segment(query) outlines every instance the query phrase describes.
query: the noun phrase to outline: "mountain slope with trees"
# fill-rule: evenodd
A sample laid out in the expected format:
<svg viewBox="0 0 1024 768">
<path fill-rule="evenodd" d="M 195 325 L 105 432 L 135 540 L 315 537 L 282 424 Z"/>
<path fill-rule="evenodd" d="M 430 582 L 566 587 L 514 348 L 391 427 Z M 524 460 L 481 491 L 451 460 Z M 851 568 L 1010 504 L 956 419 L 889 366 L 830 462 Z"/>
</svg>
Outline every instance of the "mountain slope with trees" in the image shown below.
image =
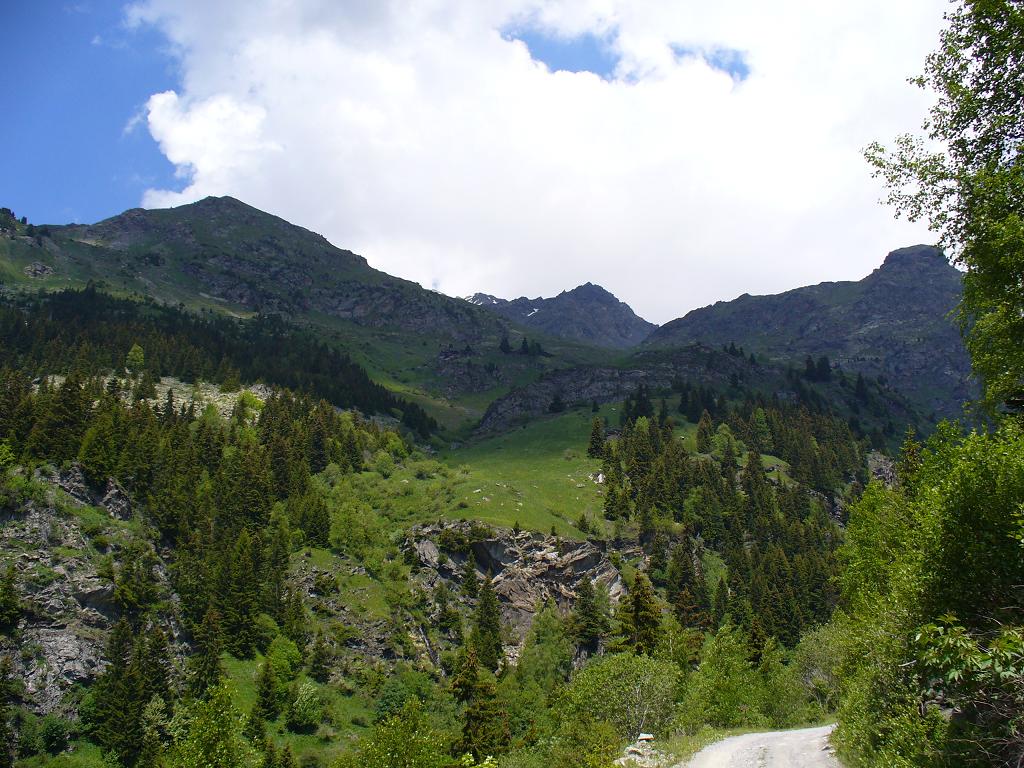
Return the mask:
<svg viewBox="0 0 1024 768">
<path fill-rule="evenodd" d="M 961 302 L 963 275 L 938 250 L 926 245 L 894 250 L 872 274 L 857 282 L 824 283 L 767 296 L 745 296 L 693 311 L 658 328 L 646 341 L 648 347 L 676 347 L 699 341 L 716 346 L 733 343 L 772 360 L 801 364 L 809 356 L 816 360 L 823 356 L 845 370 L 873 377 L 881 376 L 915 402 L 922 411 L 948 417 L 960 416 L 963 403 L 978 392 L 970 377 L 970 362 L 954 318 L 948 317 Z"/>
</svg>

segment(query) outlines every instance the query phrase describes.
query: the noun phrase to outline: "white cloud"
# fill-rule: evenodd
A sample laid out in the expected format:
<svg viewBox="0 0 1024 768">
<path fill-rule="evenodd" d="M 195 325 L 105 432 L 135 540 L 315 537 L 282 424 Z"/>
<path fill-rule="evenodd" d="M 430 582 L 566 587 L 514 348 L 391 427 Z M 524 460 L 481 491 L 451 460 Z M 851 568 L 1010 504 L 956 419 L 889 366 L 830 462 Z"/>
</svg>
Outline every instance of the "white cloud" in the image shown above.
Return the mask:
<svg viewBox="0 0 1024 768">
<path fill-rule="evenodd" d="M 378 1 L 149 0 L 129 9 L 129 20 L 161 26 L 182 60 L 182 88 L 152 96 L 147 106 L 149 131 L 186 181 L 184 191 L 149 190 L 144 205 L 171 205 L 226 193 L 326 235 L 334 244 L 362 253 L 374 266 L 457 296 L 480 291 L 505 296 L 551 294 L 589 280 L 603 284 L 649 319 L 662 323 L 696 306 L 746 293 L 766 293 L 828 279 L 856 279 L 871 271 L 889 249 L 930 239 L 922 227 L 898 222 L 876 202 L 882 193 L 860 153 L 867 143 L 918 127 L 927 98 L 907 83 L 937 39 L 945 0 L 875 0 L 840 4 L 799 0 L 722 2 L 614 0 Z M 520 41 L 503 39 L 500 30 L 516 23 L 540 26 L 555 36 L 610 35 L 620 60 L 614 77 L 605 81 L 589 73 L 549 72 Z M 697 57 L 677 57 L 672 46 L 695 50 L 732 49 L 744 51 L 752 73 L 740 84 Z"/>
</svg>

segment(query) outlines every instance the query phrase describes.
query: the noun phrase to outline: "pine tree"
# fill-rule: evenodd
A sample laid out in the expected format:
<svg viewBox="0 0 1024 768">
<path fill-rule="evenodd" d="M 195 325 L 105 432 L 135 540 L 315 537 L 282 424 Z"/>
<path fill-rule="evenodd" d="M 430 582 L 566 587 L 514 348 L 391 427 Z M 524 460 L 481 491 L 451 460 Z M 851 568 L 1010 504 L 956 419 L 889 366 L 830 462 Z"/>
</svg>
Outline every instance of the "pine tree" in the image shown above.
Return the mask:
<svg viewBox="0 0 1024 768">
<path fill-rule="evenodd" d="M 15 756 L 15 736 L 11 721 L 10 706 L 13 701 L 13 677 L 12 672 L 13 664 L 10 656 L 4 656 L 0 662 L 0 768 L 13 768 Z"/>
<path fill-rule="evenodd" d="M 711 453 L 713 448 L 713 437 L 714 435 L 711 417 L 706 408 L 701 414 L 697 427 L 696 439 L 697 449 L 699 453 Z"/>
<path fill-rule="evenodd" d="M 649 578 L 644 573 L 637 573 L 634 579 L 633 587 L 628 596 L 627 612 L 630 623 L 628 642 L 637 655 L 652 655 L 657 647 L 661 624 L 661 612 Z"/>
<path fill-rule="evenodd" d="M 322 631 L 318 630 L 313 645 L 309 665 L 309 675 L 318 682 L 322 683 L 326 683 L 330 676 L 331 654 L 330 648 L 326 642 Z"/>
<path fill-rule="evenodd" d="M 484 669 L 491 671 L 496 669 L 503 657 L 501 620 L 500 607 L 490 577 L 487 577 L 481 586 L 478 603 L 474 615 L 471 642 L 476 650 L 479 662 Z"/>
<path fill-rule="evenodd" d="M 605 438 L 603 424 L 602 420 L 598 417 L 593 417 L 592 424 L 587 454 L 589 458 L 601 459 L 604 455 L 604 448 Z"/>
<path fill-rule="evenodd" d="M 4 570 L 3 576 L 0 580 L 0 633 L 7 634 L 15 628 L 21 616 L 22 608 L 16 581 L 16 570 L 13 562 L 9 562 Z"/>
<path fill-rule="evenodd" d="M 465 704 L 471 699 L 476 689 L 480 673 L 479 664 L 476 650 L 471 644 L 460 649 L 455 662 L 451 683 L 452 694 L 457 702 Z"/>
<path fill-rule="evenodd" d="M 206 611 L 202 623 L 195 633 L 195 649 L 188 662 L 189 671 L 188 684 L 189 694 L 194 698 L 199 699 L 203 698 L 220 683 L 223 676 L 223 670 L 221 662 L 222 643 L 220 615 L 215 609 L 211 608 Z"/>
<path fill-rule="evenodd" d="M 263 721 L 272 721 L 277 717 L 280 711 L 280 704 L 277 679 L 273 667 L 269 661 L 264 661 L 260 668 L 256 683 L 256 700 L 253 706 L 251 717 Z"/>
<path fill-rule="evenodd" d="M 248 530 L 243 529 L 239 535 L 228 565 L 228 591 L 221 604 L 227 647 L 238 658 L 248 658 L 254 650 L 256 639 L 255 621 L 259 611 L 260 596 L 259 571 L 256 564 L 254 544 Z"/>
<path fill-rule="evenodd" d="M 573 632 L 580 647 L 592 653 L 597 651 L 604 636 L 609 632 L 609 621 L 606 602 L 599 600 L 598 594 L 589 578 L 585 576 L 580 582 L 576 589 L 576 600 L 573 611 L 571 624 Z"/>
<path fill-rule="evenodd" d="M 490 675 L 485 674 L 479 678 L 463 714 L 463 733 L 459 748 L 460 752 L 472 754 L 475 760 L 482 761 L 489 756 L 496 756 L 507 750 L 511 737 L 508 719 L 508 714 L 498 699 L 496 687 Z"/>
<path fill-rule="evenodd" d="M 504 354 L 509 354 L 511 351 L 511 346 L 507 335 L 503 335 L 500 342 L 499 347 L 500 351 Z"/>
<path fill-rule="evenodd" d="M 305 495 L 302 501 L 302 507 L 301 526 L 306 535 L 306 540 L 309 545 L 314 547 L 325 548 L 329 546 L 330 527 L 331 523 L 329 511 L 326 502 L 321 493 L 312 490 Z"/>
<path fill-rule="evenodd" d="M 472 556 L 465 561 L 461 582 L 462 592 L 469 598 L 474 599 L 478 597 L 479 591 L 479 580 Z"/>
</svg>

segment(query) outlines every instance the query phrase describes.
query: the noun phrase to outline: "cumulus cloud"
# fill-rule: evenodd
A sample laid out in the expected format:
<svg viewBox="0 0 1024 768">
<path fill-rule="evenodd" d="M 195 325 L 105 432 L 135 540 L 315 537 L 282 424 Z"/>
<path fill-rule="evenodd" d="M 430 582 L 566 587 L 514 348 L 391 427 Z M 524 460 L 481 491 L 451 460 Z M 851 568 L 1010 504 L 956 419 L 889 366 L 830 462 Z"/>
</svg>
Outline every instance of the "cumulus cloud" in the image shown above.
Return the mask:
<svg viewBox="0 0 1024 768">
<path fill-rule="evenodd" d="M 930 239 L 923 228 L 893 221 L 891 212 L 876 204 L 882 192 L 860 155 L 864 145 L 919 126 L 928 98 L 907 83 L 937 39 L 945 0 L 868 1 L 852 3 L 661 0 L 536 0 L 308 1 L 243 0 L 147 0 L 128 9 L 130 23 L 156 25 L 167 37 L 183 71 L 179 90 L 152 95 L 146 108 L 149 131 L 183 178 L 182 190 L 148 190 L 145 206 L 173 205 L 227 193 L 318 232 L 384 270 L 458 296 L 479 290 L 503 296 L 550 295 L 588 280 L 603 284 L 652 321 L 665 322 L 696 306 L 746 293 L 767 293 L 822 280 L 860 278 L 874 268 L 889 249 Z M 526 28 L 564 41 L 586 34 L 606 41 L 617 61 L 612 75 L 549 70 L 510 30 Z"/>
</svg>

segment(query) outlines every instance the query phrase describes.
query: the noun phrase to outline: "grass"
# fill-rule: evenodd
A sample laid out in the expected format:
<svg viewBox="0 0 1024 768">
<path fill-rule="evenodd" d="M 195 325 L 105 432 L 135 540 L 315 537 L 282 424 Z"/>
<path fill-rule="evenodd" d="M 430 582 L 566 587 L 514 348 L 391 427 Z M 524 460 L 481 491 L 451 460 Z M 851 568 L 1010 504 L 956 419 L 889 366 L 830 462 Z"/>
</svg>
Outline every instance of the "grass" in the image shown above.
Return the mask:
<svg viewBox="0 0 1024 768">
<path fill-rule="evenodd" d="M 593 522 L 602 520 L 603 499 L 601 487 L 587 477 L 600 470 L 600 461 L 585 456 L 593 415 L 589 408 L 569 411 L 551 418 L 535 421 L 521 428 L 443 454 L 440 459 L 457 470 L 456 505 L 447 515 L 463 519 L 477 519 L 497 525 L 511 526 L 517 523 L 524 529 L 550 532 L 553 526 L 559 535 L 582 538 L 584 534 L 575 525 L 582 513 Z M 600 415 L 608 417 L 611 423 L 617 423 L 616 406 L 605 406 Z"/>
</svg>

